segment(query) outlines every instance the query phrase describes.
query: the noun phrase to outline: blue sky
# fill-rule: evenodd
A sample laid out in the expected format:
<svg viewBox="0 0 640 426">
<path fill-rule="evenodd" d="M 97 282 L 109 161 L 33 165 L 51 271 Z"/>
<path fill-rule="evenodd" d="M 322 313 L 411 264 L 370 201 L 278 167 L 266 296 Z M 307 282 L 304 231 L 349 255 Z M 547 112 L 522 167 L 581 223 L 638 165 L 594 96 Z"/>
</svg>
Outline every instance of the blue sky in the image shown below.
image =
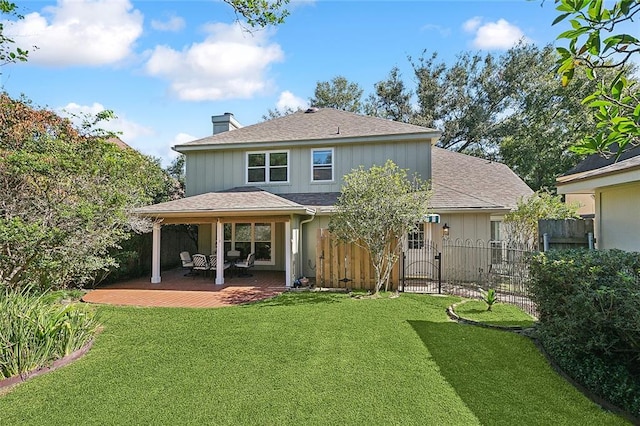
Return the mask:
<svg viewBox="0 0 640 426">
<path fill-rule="evenodd" d="M 450 61 L 461 51 L 502 52 L 521 39 L 540 45 L 552 43 L 561 29 L 550 25 L 556 15 L 553 0 L 465 1 L 291 1 L 291 14 L 283 25 L 249 34 L 238 27 L 231 7 L 219 1 L 182 1 L 78 0 L 34 1 L 14 0 L 25 19 L 5 26 L 5 32 L 24 48 L 32 47 L 29 63 L 2 66 L 0 70 L 0 88 L 13 96 L 24 94 L 39 105 L 62 111 L 89 112 L 112 109 L 119 118 L 103 127 L 122 132 L 122 140 L 144 153 L 160 157 L 166 165 L 174 155 L 170 146 L 211 135 L 211 115 L 232 112 L 240 123 L 247 125 L 259 122 L 268 109 L 305 106 L 317 83 L 341 75 L 360 84 L 366 97 L 376 82 L 385 78 L 392 67 L 398 66 L 409 88 L 415 87 L 408 56 L 419 57 L 424 50 L 437 51 L 443 60 Z"/>
</svg>

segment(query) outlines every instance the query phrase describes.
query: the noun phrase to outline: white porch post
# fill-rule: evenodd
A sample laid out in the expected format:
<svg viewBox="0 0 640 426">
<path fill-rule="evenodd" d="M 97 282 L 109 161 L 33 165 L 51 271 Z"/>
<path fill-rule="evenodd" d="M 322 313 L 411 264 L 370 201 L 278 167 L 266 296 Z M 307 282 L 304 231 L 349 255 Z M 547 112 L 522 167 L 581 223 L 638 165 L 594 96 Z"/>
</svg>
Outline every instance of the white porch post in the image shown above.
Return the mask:
<svg viewBox="0 0 640 426">
<path fill-rule="evenodd" d="M 216 277 L 215 284 L 220 285 L 224 284 L 224 244 L 223 223 L 218 219 L 216 227 L 216 256 L 217 262 Z"/>
<path fill-rule="evenodd" d="M 157 284 L 161 282 L 160 267 L 161 241 L 161 223 L 153 223 L 152 240 L 152 271 L 151 284 Z"/>
<path fill-rule="evenodd" d="M 286 259 L 285 262 L 285 283 L 286 287 L 291 287 L 292 283 L 292 247 L 291 220 L 285 222 L 285 255 Z"/>
</svg>

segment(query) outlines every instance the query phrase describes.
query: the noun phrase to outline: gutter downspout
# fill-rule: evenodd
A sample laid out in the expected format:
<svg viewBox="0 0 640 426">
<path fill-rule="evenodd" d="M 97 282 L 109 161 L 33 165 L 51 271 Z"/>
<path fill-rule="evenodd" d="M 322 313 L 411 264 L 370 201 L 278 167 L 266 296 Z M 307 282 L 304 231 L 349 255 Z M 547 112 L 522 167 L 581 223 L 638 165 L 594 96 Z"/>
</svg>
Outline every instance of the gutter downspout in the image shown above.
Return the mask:
<svg viewBox="0 0 640 426">
<path fill-rule="evenodd" d="M 316 211 L 314 208 L 312 215 L 309 219 L 301 221 L 299 224 L 299 240 L 298 244 L 299 248 L 299 255 L 301 260 L 304 258 L 303 253 L 303 225 L 304 225 L 311 222 L 315 219 L 316 215 Z M 304 264 L 301 264 L 301 271 L 300 271 L 304 276 Z"/>
</svg>

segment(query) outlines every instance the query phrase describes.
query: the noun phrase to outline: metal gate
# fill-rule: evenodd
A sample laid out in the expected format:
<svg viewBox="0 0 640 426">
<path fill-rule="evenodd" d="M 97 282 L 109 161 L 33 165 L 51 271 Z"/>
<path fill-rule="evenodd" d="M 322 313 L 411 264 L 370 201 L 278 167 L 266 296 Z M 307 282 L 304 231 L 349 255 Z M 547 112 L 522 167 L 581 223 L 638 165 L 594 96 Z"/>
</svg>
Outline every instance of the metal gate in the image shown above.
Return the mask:
<svg viewBox="0 0 640 426">
<path fill-rule="evenodd" d="M 442 293 L 442 267 L 441 260 L 442 256 L 436 243 L 430 240 L 425 240 L 418 242 L 412 241 L 410 236 L 407 248 L 403 251 L 402 262 L 402 270 L 401 291 L 424 293 Z"/>
<path fill-rule="evenodd" d="M 432 240 L 413 241 L 410 234 L 402 258 L 400 291 L 423 293 L 449 294 L 467 298 L 479 298 L 482 290 L 495 289 L 501 302 L 515 305 L 532 315 L 536 316 L 535 307 L 529 297 L 528 290 L 530 249 L 514 245 L 504 241 L 443 240 L 440 247 Z"/>
</svg>

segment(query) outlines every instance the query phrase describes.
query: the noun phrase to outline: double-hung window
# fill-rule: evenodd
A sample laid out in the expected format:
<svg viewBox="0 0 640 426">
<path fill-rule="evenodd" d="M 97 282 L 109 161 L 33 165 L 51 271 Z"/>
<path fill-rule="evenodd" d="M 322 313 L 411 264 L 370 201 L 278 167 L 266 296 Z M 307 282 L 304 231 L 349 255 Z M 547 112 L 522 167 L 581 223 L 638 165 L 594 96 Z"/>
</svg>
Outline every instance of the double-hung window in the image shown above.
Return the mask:
<svg viewBox="0 0 640 426">
<path fill-rule="evenodd" d="M 311 153 L 312 169 L 312 182 L 333 181 L 334 179 L 334 152 L 333 148 L 324 148 L 320 149 L 313 149 Z"/>
<path fill-rule="evenodd" d="M 247 170 L 246 179 L 247 183 L 286 183 L 289 179 L 289 151 L 268 151 L 264 152 L 247 152 Z"/>
</svg>

